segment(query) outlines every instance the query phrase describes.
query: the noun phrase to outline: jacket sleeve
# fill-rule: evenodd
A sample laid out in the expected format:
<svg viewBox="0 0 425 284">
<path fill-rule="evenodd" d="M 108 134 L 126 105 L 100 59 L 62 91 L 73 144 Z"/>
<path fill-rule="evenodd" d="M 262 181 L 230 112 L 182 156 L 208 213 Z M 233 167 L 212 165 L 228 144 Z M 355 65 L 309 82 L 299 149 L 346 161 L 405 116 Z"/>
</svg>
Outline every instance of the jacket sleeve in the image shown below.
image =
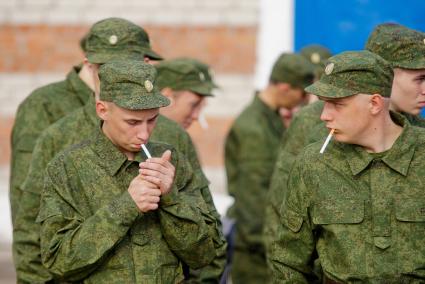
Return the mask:
<svg viewBox="0 0 425 284">
<path fill-rule="evenodd" d="M 114 246 L 123 239 L 139 214 L 138 209 L 127 190 L 121 196 L 98 210 L 91 215 L 80 212 L 78 202 L 85 202 L 82 200 L 74 201 L 72 191 L 78 190 L 77 182 L 70 179 L 76 175 L 71 166 L 66 167 L 59 157 L 49 164 L 46 173 L 39 214 L 37 220 L 41 225 L 41 254 L 43 265 L 60 278 L 70 281 L 76 281 L 84 278 L 98 267 L 103 260 L 107 258 Z"/>
<path fill-rule="evenodd" d="M 289 174 L 294 162 L 295 158 L 293 154 L 287 151 L 285 147 L 281 147 L 280 151 L 279 151 L 275 166 L 270 183 L 269 190 L 267 194 L 267 204 L 264 221 L 264 227 L 263 232 L 264 242 L 266 250 L 266 254 L 270 253 L 271 249 L 270 244 L 271 239 L 277 234 L 277 228 L 276 224 L 280 223 L 279 215 L 280 207 L 283 201 L 282 197 L 287 190 L 287 185 Z"/>
<path fill-rule="evenodd" d="M 51 119 L 48 114 L 46 107 L 42 99 L 40 99 L 38 95 L 39 91 L 36 90 L 30 94 L 28 98 L 19 107 L 16 116 L 15 122 L 12 131 L 12 141 L 11 145 L 12 149 L 9 197 L 11 206 L 12 224 L 14 223 L 20 202 L 20 198 L 21 192 L 20 187 L 26 178 L 32 158 L 32 153 L 37 140 L 40 135 L 51 123 Z"/>
<path fill-rule="evenodd" d="M 309 283 L 310 279 L 314 278 L 312 263 L 313 257 L 315 250 L 315 242 L 308 212 L 309 197 L 304 178 L 305 178 L 302 168 L 303 162 L 298 161 L 292 170 L 288 182 L 288 189 L 284 196 L 282 205 L 279 211 L 279 220 L 277 232 L 271 240 L 270 244 L 271 248 L 268 255 L 268 262 L 272 271 L 272 283 Z"/>
<path fill-rule="evenodd" d="M 201 188 L 201 193 L 209 211 L 210 215 L 214 217 L 217 228 L 220 237 L 214 240 L 214 246 L 216 250 L 216 256 L 211 263 L 197 271 L 192 273 L 192 270 L 190 277 L 193 277 L 202 283 L 218 283 L 225 268 L 227 260 L 227 244 L 224 236 L 222 232 L 222 226 L 220 216 L 215 207 L 209 187 L 209 182 L 204 173 L 200 164 L 196 149 L 189 135 L 185 132 L 184 137 L 184 145 L 186 145 L 186 153 L 184 153 L 193 169 L 194 173 L 204 185 Z"/>
<path fill-rule="evenodd" d="M 45 283 L 53 278 L 49 271 L 41 264 L 40 245 L 40 224 L 36 223 L 36 219 L 40 208 L 40 198 L 43 187 L 44 171 L 48 163 L 54 157 L 54 146 L 48 136 L 43 134 L 38 140 L 33 153 L 33 157 L 27 178 L 22 186 L 22 191 L 19 209 L 16 215 L 15 226 L 13 233 L 15 256 L 15 264 L 18 282 L 23 283 Z"/>
<path fill-rule="evenodd" d="M 200 268 L 210 263 L 218 254 L 215 243 L 221 243 L 221 233 L 218 228 L 218 224 L 216 219 L 209 210 L 206 203 L 201 194 L 202 182 L 198 176 L 194 174 L 192 168 L 183 155 L 176 151 L 172 154 L 178 157 L 175 165 L 176 169 L 175 179 L 173 187 L 170 193 L 161 197 L 159 214 L 162 232 L 167 243 L 172 251 L 185 263 L 191 268 L 195 269 Z"/>
<path fill-rule="evenodd" d="M 226 140 L 225 149 L 225 162 L 227 177 L 227 182 L 229 194 L 235 198 L 235 203 L 231 208 L 228 215 L 237 219 L 237 236 L 242 239 L 241 245 L 255 247 L 259 253 L 264 253 L 263 240 L 263 226 L 267 193 L 274 164 L 270 161 L 274 152 L 267 149 L 267 142 L 261 136 L 261 131 L 255 128 L 241 127 L 235 127 L 229 134 Z"/>
</svg>

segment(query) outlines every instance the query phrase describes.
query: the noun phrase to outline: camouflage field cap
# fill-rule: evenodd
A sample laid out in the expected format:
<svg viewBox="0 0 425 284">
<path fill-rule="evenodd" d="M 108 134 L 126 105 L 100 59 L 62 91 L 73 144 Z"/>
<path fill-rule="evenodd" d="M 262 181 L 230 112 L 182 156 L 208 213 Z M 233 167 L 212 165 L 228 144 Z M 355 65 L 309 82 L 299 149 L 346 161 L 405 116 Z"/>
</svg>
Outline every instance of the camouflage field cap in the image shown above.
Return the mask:
<svg viewBox="0 0 425 284">
<path fill-rule="evenodd" d="M 155 60 L 160 60 L 163 58 L 151 49 L 149 37 L 145 30 L 139 26 L 127 20 L 119 18 L 107 18 L 94 24 L 86 36 L 85 43 L 85 48 L 87 59 L 92 63 L 105 63 L 112 60 L 119 59 L 143 60 L 145 56 Z"/>
<path fill-rule="evenodd" d="M 99 69 L 100 89 L 100 100 L 113 102 L 117 105 L 125 109 L 136 110 L 150 109 L 162 107 L 169 105 L 170 101 L 166 97 L 161 94 L 155 84 L 156 74 L 155 68 L 151 65 L 138 60 L 123 60 L 121 61 L 112 61 L 102 65 Z"/>
<path fill-rule="evenodd" d="M 321 45 L 317 44 L 312 44 L 304 47 L 300 50 L 300 54 L 310 61 L 313 64 L 322 66 L 324 61 L 330 57 L 332 56 L 332 54 L 329 49 Z"/>
<path fill-rule="evenodd" d="M 306 91 L 314 94 L 320 97 L 331 98 L 341 98 L 359 94 L 379 94 L 385 97 L 390 97 L 393 78 L 393 73 L 391 65 L 379 56 L 369 51 L 347 51 L 334 56 L 328 59 L 323 76 L 313 84 L 305 89 Z"/>
<path fill-rule="evenodd" d="M 309 85 L 313 82 L 315 69 L 314 65 L 309 62 L 306 58 L 298 54 L 282 53 L 276 61 L 272 69 L 270 77 L 270 81 L 277 82 L 282 82 L 291 84 L 294 87 L 304 88 Z"/>
<path fill-rule="evenodd" d="M 176 58 L 178 59 L 165 60 L 155 65 L 158 73 L 157 82 L 159 89 L 162 89 L 168 87 L 176 91 L 181 91 L 186 90 L 191 91 L 202 96 L 213 96 L 213 90 L 218 87 L 214 82 L 211 70 L 210 70 L 209 66 L 195 59 L 189 58 Z"/>
<path fill-rule="evenodd" d="M 365 49 L 375 53 L 391 63 L 393 67 L 408 69 L 425 69 L 425 33 L 407 28 L 401 25 L 393 23 L 386 23 L 377 26 L 370 35 L 365 46 Z"/>
</svg>

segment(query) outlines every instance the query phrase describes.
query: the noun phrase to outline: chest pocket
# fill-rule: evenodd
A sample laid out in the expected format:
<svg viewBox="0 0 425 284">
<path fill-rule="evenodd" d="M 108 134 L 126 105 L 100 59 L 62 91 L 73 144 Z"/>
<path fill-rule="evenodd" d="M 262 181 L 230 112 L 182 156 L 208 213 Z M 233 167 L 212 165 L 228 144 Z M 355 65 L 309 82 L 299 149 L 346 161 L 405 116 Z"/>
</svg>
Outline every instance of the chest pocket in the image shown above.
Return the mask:
<svg viewBox="0 0 425 284">
<path fill-rule="evenodd" d="M 312 222 L 317 225 L 338 224 L 356 224 L 361 223 L 364 219 L 365 212 L 364 211 L 364 201 L 356 199 L 336 199 L 334 200 L 327 200 L 318 202 L 313 205 L 311 212 Z"/>
<path fill-rule="evenodd" d="M 398 221 L 405 222 L 425 222 L 425 200 L 407 199 L 403 200 L 399 200 L 396 204 L 396 218 Z"/>
</svg>

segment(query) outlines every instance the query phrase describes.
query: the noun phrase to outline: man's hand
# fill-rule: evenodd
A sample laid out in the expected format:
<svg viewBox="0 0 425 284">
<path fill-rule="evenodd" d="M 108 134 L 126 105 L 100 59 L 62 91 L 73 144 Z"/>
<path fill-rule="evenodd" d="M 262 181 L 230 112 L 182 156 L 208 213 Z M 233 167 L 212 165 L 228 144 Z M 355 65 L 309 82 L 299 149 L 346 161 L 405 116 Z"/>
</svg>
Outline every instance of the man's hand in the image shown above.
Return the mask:
<svg viewBox="0 0 425 284">
<path fill-rule="evenodd" d="M 139 172 L 143 179 L 157 186 L 161 190 L 161 195 L 165 195 L 171 191 L 175 173 L 175 167 L 170 163 L 171 157 L 171 152 L 172 151 L 168 150 L 163 153 L 162 157 L 158 158 L 152 158 L 148 159 L 144 162 L 140 163 L 140 167 Z"/>
<path fill-rule="evenodd" d="M 140 211 L 144 213 L 149 211 L 156 210 L 158 206 L 160 199 L 161 192 L 156 185 L 149 182 L 145 180 L 138 174 L 131 182 L 128 191 L 130 195 L 136 204 Z"/>
</svg>

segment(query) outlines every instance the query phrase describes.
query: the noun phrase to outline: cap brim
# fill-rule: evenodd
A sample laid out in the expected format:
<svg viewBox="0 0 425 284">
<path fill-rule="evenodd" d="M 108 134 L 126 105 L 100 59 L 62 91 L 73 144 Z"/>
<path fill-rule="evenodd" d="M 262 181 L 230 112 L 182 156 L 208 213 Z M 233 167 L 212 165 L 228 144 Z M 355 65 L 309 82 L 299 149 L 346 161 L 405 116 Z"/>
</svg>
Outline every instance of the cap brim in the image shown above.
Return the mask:
<svg viewBox="0 0 425 284">
<path fill-rule="evenodd" d="M 425 57 L 417 59 L 403 61 L 398 63 L 392 63 L 393 67 L 399 68 L 416 70 L 421 69 L 425 69 Z"/>
<path fill-rule="evenodd" d="M 146 56 L 153 60 L 163 60 L 163 57 L 161 56 L 157 53 L 150 49 L 146 50 L 144 50 Z"/>
<path fill-rule="evenodd" d="M 213 92 L 214 86 L 213 84 L 202 84 L 204 85 L 193 86 L 189 88 L 189 90 L 198 94 L 202 96 L 214 96 Z"/>
<path fill-rule="evenodd" d="M 317 96 L 327 98 L 342 98 L 352 96 L 358 93 L 345 89 L 339 88 L 329 84 L 323 83 L 319 81 L 316 81 L 315 83 L 305 88 L 305 92 L 311 93 Z"/>
<path fill-rule="evenodd" d="M 167 106 L 170 104 L 170 100 L 159 92 L 154 92 L 154 93 L 147 95 L 127 96 L 119 98 L 113 100 L 114 103 L 120 107 L 131 110 L 136 110 L 153 109 Z"/>
</svg>

